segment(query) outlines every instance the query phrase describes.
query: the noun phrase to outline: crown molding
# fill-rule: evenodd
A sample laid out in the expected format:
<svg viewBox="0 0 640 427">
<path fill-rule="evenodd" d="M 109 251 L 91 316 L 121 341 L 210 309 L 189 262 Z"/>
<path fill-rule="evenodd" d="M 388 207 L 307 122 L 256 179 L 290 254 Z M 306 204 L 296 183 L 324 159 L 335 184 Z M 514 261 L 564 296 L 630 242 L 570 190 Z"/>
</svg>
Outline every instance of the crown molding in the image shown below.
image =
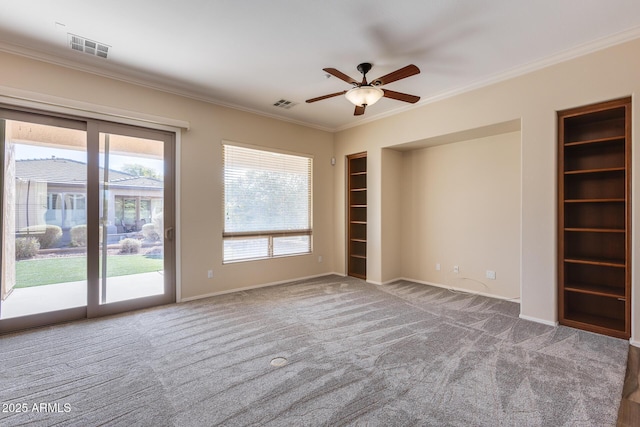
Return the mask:
<svg viewBox="0 0 640 427">
<path fill-rule="evenodd" d="M 142 77 L 132 75 L 133 71 L 127 73 L 119 71 L 101 69 L 100 67 L 79 63 L 69 59 L 55 56 L 23 46 L 0 41 L 0 51 L 108 78 L 211 104 L 310 128 L 333 133 L 368 124 L 372 122 L 396 115 L 433 103 L 517 77 L 604 49 L 636 39 L 640 37 L 640 27 L 636 27 L 567 49 L 550 56 L 475 81 L 463 86 L 436 94 L 423 99 L 417 103 L 361 119 L 356 122 L 333 128 L 290 118 L 235 104 L 222 101 L 209 96 L 176 87 L 175 82 L 168 79 L 158 79 L 151 81 Z"/>
<path fill-rule="evenodd" d="M 294 119 L 231 103 L 221 101 L 213 97 L 208 97 L 198 93 L 176 87 L 173 81 L 169 79 L 158 79 L 154 82 L 144 78 L 130 75 L 135 72 L 127 73 L 111 70 L 107 70 L 95 66 L 79 63 L 69 59 L 56 56 L 23 46 L 0 41 L 0 51 L 55 65 L 123 82 L 206 103 L 249 113 L 297 125 L 332 133 L 335 129 L 328 127 Z"/>
</svg>

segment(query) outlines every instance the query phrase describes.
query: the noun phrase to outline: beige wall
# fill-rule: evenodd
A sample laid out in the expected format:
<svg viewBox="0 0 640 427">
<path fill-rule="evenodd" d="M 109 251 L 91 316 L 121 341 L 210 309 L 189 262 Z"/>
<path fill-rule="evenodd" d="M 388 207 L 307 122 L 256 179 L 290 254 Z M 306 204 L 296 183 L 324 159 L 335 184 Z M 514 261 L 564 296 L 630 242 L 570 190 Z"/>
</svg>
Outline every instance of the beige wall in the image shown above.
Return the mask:
<svg viewBox="0 0 640 427">
<path fill-rule="evenodd" d="M 191 130 L 182 132 L 179 165 L 181 200 L 181 221 L 180 226 L 182 262 L 181 266 L 182 298 L 188 298 L 268 283 L 333 272 L 334 220 L 333 170 L 331 164 L 333 153 L 333 134 L 256 115 L 214 105 L 139 86 L 5 53 L 0 53 L 0 84 L 6 87 L 78 101 L 190 122 Z M 222 265 L 222 191 L 221 140 L 228 140 L 314 155 L 314 186 L 313 215 L 314 221 L 313 254 L 269 260 Z M 214 269 L 214 279 L 207 279 L 208 269 Z M 323 263 L 318 262 L 318 255 L 323 255 Z"/>
<path fill-rule="evenodd" d="M 382 263 L 381 282 L 387 282 L 404 276 L 401 262 L 404 256 L 405 243 L 403 239 L 396 238 L 401 235 L 403 228 L 403 212 L 408 208 L 402 201 L 402 192 L 405 186 L 403 171 L 404 164 L 403 159 L 403 153 L 389 149 L 383 149 L 381 153 L 382 177 L 381 192 L 382 219 L 381 223 L 385 226 L 381 229 L 382 243 Z"/>
<path fill-rule="evenodd" d="M 402 242 L 401 273 L 403 277 L 508 298 L 520 297 L 520 188 L 520 131 L 505 134 L 404 152 L 401 166 L 402 174 L 401 185 L 394 190 L 402 196 L 401 206 Z M 486 270 L 496 271 L 496 280 L 487 279 Z M 452 272 L 455 265 L 459 266 L 459 273 Z M 440 270 L 436 271 L 436 264 L 440 264 Z"/>
<path fill-rule="evenodd" d="M 379 157 L 382 149 L 519 119 L 522 133 L 521 148 L 521 210 L 521 315 L 547 322 L 557 321 L 556 218 L 556 110 L 632 95 L 640 91 L 640 40 L 634 40 L 562 63 L 440 101 L 427 104 L 409 111 L 337 133 L 335 137 L 336 158 L 343 162 L 343 156 L 352 152 L 367 150 L 372 158 Z M 344 271 L 344 216 L 336 215 L 335 240 L 337 271 Z M 368 207 L 370 228 L 381 231 L 385 226 L 381 201 L 373 199 Z M 337 212 L 344 212 L 344 175 L 337 172 L 335 184 Z M 640 315 L 636 314 L 640 297 L 633 291 L 633 336 L 637 338 L 640 331 Z M 640 224 L 637 204 L 640 199 L 639 185 L 633 185 L 633 224 Z M 637 98 L 634 97 L 632 126 L 635 140 L 636 129 L 640 129 L 640 111 Z M 375 174 L 369 177 L 369 194 L 381 193 L 381 178 Z M 638 182 L 637 173 L 640 169 L 640 150 L 633 150 L 633 172 L 634 184 Z M 638 255 L 638 227 L 633 226 L 633 252 Z M 386 274 L 372 271 L 371 281 L 382 281 Z M 637 262 L 633 262 L 633 287 L 635 291 Z M 385 266 L 380 259 L 373 258 L 368 261 Z M 368 255 L 378 255 L 376 251 L 370 251 Z"/>
</svg>

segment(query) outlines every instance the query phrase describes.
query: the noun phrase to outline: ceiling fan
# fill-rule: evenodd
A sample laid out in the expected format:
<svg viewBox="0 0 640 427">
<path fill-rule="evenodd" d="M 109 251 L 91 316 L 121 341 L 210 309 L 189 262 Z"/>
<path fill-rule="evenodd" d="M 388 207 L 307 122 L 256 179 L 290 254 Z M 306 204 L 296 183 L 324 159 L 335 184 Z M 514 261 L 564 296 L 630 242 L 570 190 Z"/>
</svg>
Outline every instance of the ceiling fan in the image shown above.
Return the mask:
<svg viewBox="0 0 640 427">
<path fill-rule="evenodd" d="M 369 63 L 362 63 L 357 66 L 358 71 L 363 75 L 362 81 L 359 82 L 334 68 L 325 68 L 324 71 L 354 86 L 352 89 L 334 93 L 306 100 L 307 104 L 344 94 L 347 99 L 355 105 L 354 115 L 358 116 L 364 114 L 366 106 L 373 104 L 383 97 L 389 98 L 411 103 L 416 103 L 421 97 L 379 88 L 379 87 L 420 73 L 419 68 L 412 64 L 373 80 L 369 83 L 367 82 L 366 75 L 373 66 Z"/>
</svg>

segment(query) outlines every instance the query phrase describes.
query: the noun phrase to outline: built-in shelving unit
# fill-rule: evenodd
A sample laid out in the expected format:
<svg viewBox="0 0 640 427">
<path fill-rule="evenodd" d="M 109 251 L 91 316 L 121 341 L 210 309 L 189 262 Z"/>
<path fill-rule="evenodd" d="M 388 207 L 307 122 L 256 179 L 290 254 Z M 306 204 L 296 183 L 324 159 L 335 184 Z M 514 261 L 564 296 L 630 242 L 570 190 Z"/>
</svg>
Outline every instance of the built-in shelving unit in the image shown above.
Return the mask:
<svg viewBox="0 0 640 427">
<path fill-rule="evenodd" d="M 348 170 L 348 237 L 348 275 L 364 279 L 366 279 L 367 259 L 367 152 L 347 156 Z"/>
<path fill-rule="evenodd" d="M 558 236 L 559 308 L 559 320 L 561 324 L 621 338 L 630 338 L 631 288 L 631 190 L 631 129 L 630 124 L 631 98 L 617 100 L 558 112 L 559 170 Z"/>
</svg>

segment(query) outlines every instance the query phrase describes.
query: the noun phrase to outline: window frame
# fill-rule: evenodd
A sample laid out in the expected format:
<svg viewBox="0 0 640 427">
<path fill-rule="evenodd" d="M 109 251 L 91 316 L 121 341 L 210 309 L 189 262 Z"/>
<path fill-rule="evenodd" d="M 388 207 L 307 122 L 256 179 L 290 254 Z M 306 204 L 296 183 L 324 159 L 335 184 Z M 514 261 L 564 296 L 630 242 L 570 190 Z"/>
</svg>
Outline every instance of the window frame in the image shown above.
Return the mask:
<svg viewBox="0 0 640 427">
<path fill-rule="evenodd" d="M 222 196 L 223 221 L 222 244 L 222 263 L 225 264 L 299 256 L 311 255 L 313 252 L 313 155 L 306 153 L 294 152 L 276 149 L 275 148 L 246 144 L 223 140 L 222 143 Z M 303 158 L 309 160 L 308 173 L 308 228 L 304 229 L 288 230 L 269 229 L 254 231 L 226 231 L 226 208 L 227 204 L 226 191 L 226 168 L 225 153 L 226 147 L 235 147 L 269 153 L 281 154 Z M 250 239 L 264 239 L 268 239 L 267 244 L 267 256 L 226 259 L 225 251 L 225 242 L 237 239 L 249 240 Z M 309 236 L 309 242 L 308 251 L 278 255 L 274 253 L 274 239 L 282 237 L 298 237 L 301 236 Z"/>
</svg>

